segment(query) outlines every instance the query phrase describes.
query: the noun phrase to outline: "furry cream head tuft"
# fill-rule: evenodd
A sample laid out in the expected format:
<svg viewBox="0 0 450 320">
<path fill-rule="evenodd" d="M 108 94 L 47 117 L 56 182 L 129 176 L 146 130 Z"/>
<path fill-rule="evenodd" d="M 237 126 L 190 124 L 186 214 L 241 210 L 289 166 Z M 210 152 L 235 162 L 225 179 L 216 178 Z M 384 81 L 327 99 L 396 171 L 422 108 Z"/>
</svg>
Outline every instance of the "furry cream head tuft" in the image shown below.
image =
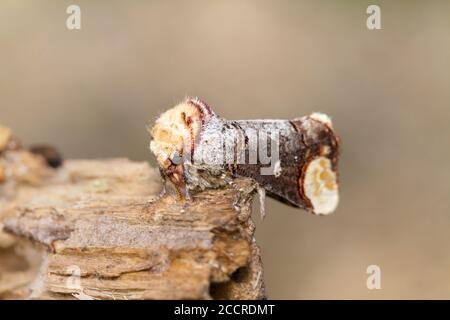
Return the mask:
<svg viewBox="0 0 450 320">
<path fill-rule="evenodd" d="M 191 151 L 192 144 L 201 129 L 202 121 L 202 115 L 200 110 L 193 104 L 188 101 L 186 101 L 163 113 L 156 121 L 154 126 L 150 131 L 152 138 L 150 145 L 150 149 L 155 155 L 160 166 L 165 169 L 169 166 L 176 156 L 182 156 L 187 152 Z"/>
</svg>

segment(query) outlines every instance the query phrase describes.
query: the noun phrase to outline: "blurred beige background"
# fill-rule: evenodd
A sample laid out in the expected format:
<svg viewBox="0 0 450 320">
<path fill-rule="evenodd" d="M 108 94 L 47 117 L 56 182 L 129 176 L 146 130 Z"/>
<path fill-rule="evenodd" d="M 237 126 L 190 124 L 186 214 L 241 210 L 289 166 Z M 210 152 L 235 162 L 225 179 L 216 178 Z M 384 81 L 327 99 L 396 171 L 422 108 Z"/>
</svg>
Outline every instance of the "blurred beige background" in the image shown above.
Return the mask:
<svg viewBox="0 0 450 320">
<path fill-rule="evenodd" d="M 368 298 L 450 298 L 450 89 L 450 1 L 218 1 L 110 1 L 1 0 L 0 7 L 0 122 L 12 127 L 25 143 L 48 142 L 59 147 L 67 158 L 88 158 L 125 156 L 135 160 L 154 161 L 149 151 L 145 125 L 187 95 L 198 95 L 211 104 L 220 115 L 229 118 L 290 118 L 318 111 L 329 113 L 343 142 L 341 165 L 341 202 L 336 214 L 326 217 L 313 216 L 268 199 L 268 217 L 262 222 L 257 215 L 257 239 L 263 251 L 267 287 L 270 298 Z M 66 30 L 66 7 L 77 3 L 82 9 L 82 31 Z M 369 4 L 381 5 L 382 31 L 369 31 L 366 27 L 366 9 Z M 382 290 L 368 290 L 366 268 L 373 264 L 380 265 Z"/>
</svg>

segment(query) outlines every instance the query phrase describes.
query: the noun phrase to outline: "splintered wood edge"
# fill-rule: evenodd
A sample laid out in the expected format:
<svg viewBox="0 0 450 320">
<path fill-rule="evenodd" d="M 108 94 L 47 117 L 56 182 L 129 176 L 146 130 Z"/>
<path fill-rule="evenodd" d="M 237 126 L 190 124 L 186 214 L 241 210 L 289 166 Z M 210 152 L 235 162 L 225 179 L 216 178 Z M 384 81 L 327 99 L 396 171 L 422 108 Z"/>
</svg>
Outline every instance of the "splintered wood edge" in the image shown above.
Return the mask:
<svg viewBox="0 0 450 320">
<path fill-rule="evenodd" d="M 251 219 L 251 201 L 256 188 L 252 181 L 243 179 L 221 189 L 205 191 L 194 195 L 192 202 L 180 201 L 176 195 L 170 193 L 161 198 L 156 197 L 161 187 L 157 170 L 150 168 L 147 163 L 132 162 L 125 159 L 95 160 L 70 160 L 40 187 L 25 186 L 18 188 L 15 198 L 3 211 L 5 230 L 19 237 L 28 239 L 47 248 L 48 254 L 44 254 L 41 272 L 31 288 L 33 298 L 60 298 L 88 297 L 100 299 L 260 299 L 265 296 L 260 253 L 254 241 L 254 225 Z"/>
</svg>

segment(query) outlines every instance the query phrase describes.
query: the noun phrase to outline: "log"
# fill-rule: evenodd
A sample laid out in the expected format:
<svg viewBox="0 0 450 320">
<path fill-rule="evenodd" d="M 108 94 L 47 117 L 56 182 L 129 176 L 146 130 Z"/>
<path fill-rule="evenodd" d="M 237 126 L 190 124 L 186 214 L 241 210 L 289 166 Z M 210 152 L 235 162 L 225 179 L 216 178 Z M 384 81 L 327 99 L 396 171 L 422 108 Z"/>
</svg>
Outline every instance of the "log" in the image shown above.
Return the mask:
<svg viewBox="0 0 450 320">
<path fill-rule="evenodd" d="M 7 199 L 0 192 L 0 219 L 4 226 L 4 232 L 0 234 L 0 265 L 5 259 L 22 258 L 28 266 L 19 271 L 0 272 L 0 298 L 65 299 L 260 299 L 265 297 L 261 256 L 254 237 L 255 226 L 251 218 L 251 206 L 256 187 L 251 179 L 237 179 L 223 188 L 204 191 L 193 195 L 192 201 L 182 201 L 174 191 L 160 197 L 161 184 L 159 171 L 142 162 L 134 162 L 124 159 L 101 160 L 67 160 L 62 167 L 47 174 L 40 183 L 15 184 Z M 12 255 L 3 257 L 1 251 L 10 250 Z"/>
</svg>

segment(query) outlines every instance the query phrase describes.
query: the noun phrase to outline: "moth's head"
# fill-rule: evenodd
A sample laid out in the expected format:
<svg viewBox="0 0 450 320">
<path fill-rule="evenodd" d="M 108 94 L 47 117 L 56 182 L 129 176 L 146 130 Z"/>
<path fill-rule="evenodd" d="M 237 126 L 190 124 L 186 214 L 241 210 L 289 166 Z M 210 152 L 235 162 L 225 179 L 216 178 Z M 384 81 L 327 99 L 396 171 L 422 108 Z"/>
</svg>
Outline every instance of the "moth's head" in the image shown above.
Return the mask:
<svg viewBox="0 0 450 320">
<path fill-rule="evenodd" d="M 152 139 L 149 147 L 156 157 L 158 164 L 162 169 L 166 169 L 178 161 L 180 157 L 189 156 L 195 146 L 195 142 L 200 133 L 204 121 L 213 114 L 211 110 L 207 105 L 197 98 L 188 98 L 181 103 L 170 109 L 159 116 L 154 125 L 149 131 Z"/>
<path fill-rule="evenodd" d="M 327 115 L 320 113 L 314 113 L 306 118 L 305 124 L 307 124 L 306 131 L 308 134 L 306 139 L 310 138 L 310 143 L 314 143 L 312 148 L 313 152 L 304 169 L 304 173 L 301 180 L 304 195 L 310 202 L 312 211 L 316 214 L 326 215 L 332 213 L 336 208 L 339 202 L 338 181 L 338 171 L 339 139 L 335 134 L 333 129 L 331 120 Z"/>
</svg>

